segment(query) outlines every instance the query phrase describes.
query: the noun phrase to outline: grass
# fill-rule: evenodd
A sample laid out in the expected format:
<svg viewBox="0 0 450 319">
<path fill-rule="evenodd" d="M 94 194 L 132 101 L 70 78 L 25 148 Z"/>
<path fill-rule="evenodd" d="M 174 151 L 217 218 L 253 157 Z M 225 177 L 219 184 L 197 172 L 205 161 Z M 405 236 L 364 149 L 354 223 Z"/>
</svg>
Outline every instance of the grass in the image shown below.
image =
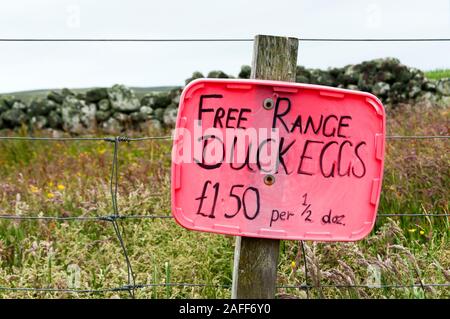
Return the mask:
<svg viewBox="0 0 450 319">
<path fill-rule="evenodd" d="M 0 95 L 11 95 L 23 100 L 26 102 L 30 102 L 32 99 L 39 98 L 45 98 L 50 91 L 61 91 L 58 89 L 45 89 L 41 90 L 33 90 L 16 92 L 6 93 L 0 93 Z M 130 87 L 134 91 L 138 98 L 142 98 L 146 94 L 154 92 L 163 92 L 171 90 L 177 88 L 176 86 L 162 86 L 158 87 Z M 434 69 L 436 70 L 424 71 L 425 75 L 428 79 L 437 80 L 444 78 L 450 78 L 450 69 Z M 84 93 L 91 88 L 79 88 L 77 89 L 70 89 L 76 93 Z"/>
<path fill-rule="evenodd" d="M 428 213 L 427 217 L 380 217 L 371 236 L 357 243 L 305 243 L 306 256 L 302 255 L 300 243 L 295 241 L 282 241 L 278 270 L 278 284 L 284 286 L 305 284 L 304 256 L 307 260 L 309 274 L 307 282 L 315 287 L 307 291 L 290 288 L 279 288 L 278 298 L 319 298 L 450 298 L 450 287 L 404 288 L 332 288 L 327 285 L 365 285 L 377 277 L 383 285 L 416 285 L 420 283 L 450 283 L 450 223 L 448 217 L 432 217 L 437 213 L 449 213 L 449 154 L 448 140 L 389 140 L 387 149 L 382 197 L 379 211 L 385 213 Z M 2 141 L 0 145 L 0 213 L 27 216 L 87 216 L 110 215 L 112 211 L 109 184 L 113 146 L 104 142 L 48 142 Z M 44 287 L 94 289 L 123 286 L 127 281 L 126 264 L 111 223 L 107 221 L 26 221 L 0 220 L 0 287 Z M 188 231 L 180 227 L 171 219 L 139 220 L 118 220 L 138 283 L 162 285 L 136 290 L 136 298 L 230 298 L 234 237 Z M 119 209 L 122 215 L 141 214 L 170 214 L 170 141 L 147 141 L 119 145 Z M 449 135 L 449 110 L 411 110 L 406 107 L 388 116 L 388 134 L 411 134 Z M 0 289 L 0 298 L 129 298 L 127 291 L 91 294 L 55 292 L 11 291 Z M 209 285 L 204 287 L 163 286 L 167 283 L 196 283 Z M 23 132 L 1 132 L 9 135 L 27 134 Z"/>
<path fill-rule="evenodd" d="M 450 69 L 437 69 L 435 70 L 427 71 L 425 72 L 425 76 L 429 79 L 438 80 L 444 78 L 450 78 Z"/>
</svg>

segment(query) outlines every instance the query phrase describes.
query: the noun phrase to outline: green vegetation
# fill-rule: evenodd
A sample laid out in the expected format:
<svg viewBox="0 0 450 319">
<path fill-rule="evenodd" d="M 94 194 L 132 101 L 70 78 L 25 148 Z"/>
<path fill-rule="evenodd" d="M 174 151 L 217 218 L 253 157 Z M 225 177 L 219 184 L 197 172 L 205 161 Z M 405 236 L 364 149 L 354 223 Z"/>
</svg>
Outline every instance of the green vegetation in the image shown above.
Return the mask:
<svg viewBox="0 0 450 319">
<path fill-rule="evenodd" d="M 425 72 L 425 75 L 428 79 L 437 80 L 444 78 L 450 78 L 450 69 L 435 69 L 437 70 L 433 70 Z"/>
<path fill-rule="evenodd" d="M 305 243 L 308 266 L 308 283 L 316 287 L 309 290 L 309 297 L 342 298 L 450 298 L 450 287 L 402 288 L 331 288 L 326 285 L 366 285 L 372 269 L 379 269 L 383 285 L 416 285 L 420 283 L 448 283 L 450 279 L 450 224 L 448 216 L 432 216 L 432 214 L 449 214 L 450 156 L 448 140 L 388 140 L 380 213 L 424 213 L 430 216 L 406 217 L 380 217 L 374 230 L 368 238 L 356 243 Z M 86 141 L 74 142 L 50 142 L 0 141 L 0 213 L 27 216 L 87 216 L 110 215 L 112 211 L 109 184 L 113 147 L 111 143 Z M 0 287 L 42 287 L 96 289 L 124 286 L 127 282 L 126 264 L 111 223 L 107 221 L 34 221 L 0 220 Z M 136 276 L 136 282 L 145 284 L 184 283 L 208 284 L 213 286 L 200 287 L 156 286 L 136 290 L 136 298 L 229 298 L 231 289 L 217 287 L 231 285 L 234 237 L 188 231 L 177 225 L 173 219 L 134 219 L 118 221 Z M 170 141 L 144 141 L 119 144 L 119 209 L 122 215 L 150 214 L 170 215 Z M 406 111 L 388 114 L 388 134 L 412 135 L 417 134 L 449 134 L 449 110 L 426 110 Z M 278 273 L 279 284 L 285 286 L 306 283 L 302 252 L 299 241 L 282 241 Z M 73 294 L 58 292 L 9 291 L 0 289 L 0 298 L 80 297 L 129 298 L 127 291 L 110 292 L 95 294 Z M 280 288 L 277 297 L 306 297 L 306 291 L 290 288 Z M 79 277 L 72 274 L 79 268 Z"/>
</svg>

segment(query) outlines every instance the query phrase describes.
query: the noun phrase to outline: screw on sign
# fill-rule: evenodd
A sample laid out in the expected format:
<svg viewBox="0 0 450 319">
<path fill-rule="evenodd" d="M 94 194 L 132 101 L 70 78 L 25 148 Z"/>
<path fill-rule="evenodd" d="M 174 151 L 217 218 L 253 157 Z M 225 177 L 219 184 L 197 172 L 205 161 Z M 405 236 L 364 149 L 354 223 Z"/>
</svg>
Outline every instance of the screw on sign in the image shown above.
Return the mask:
<svg viewBox="0 0 450 319">
<path fill-rule="evenodd" d="M 383 106 L 376 97 L 368 93 L 312 85 L 273 81 L 251 80 L 223 80 L 201 79 L 190 83 L 184 90 L 181 97 L 172 153 L 172 211 L 177 222 L 188 229 L 240 236 L 281 239 L 333 241 L 354 241 L 365 237 L 373 228 L 380 195 L 384 156 L 385 132 L 385 115 Z"/>
</svg>

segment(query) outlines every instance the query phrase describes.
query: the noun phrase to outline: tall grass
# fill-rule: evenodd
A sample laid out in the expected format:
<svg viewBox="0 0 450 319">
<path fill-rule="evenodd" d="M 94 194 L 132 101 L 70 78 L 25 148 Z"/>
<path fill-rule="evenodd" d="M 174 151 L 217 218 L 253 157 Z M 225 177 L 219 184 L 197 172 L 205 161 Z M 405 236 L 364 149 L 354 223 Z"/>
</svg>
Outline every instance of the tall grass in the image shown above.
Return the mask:
<svg viewBox="0 0 450 319">
<path fill-rule="evenodd" d="M 380 217 L 372 234 L 366 239 L 356 243 L 305 243 L 306 256 L 302 255 L 299 241 L 282 241 L 278 272 L 279 285 L 287 286 L 307 283 L 315 287 L 308 291 L 309 297 L 342 298 L 449 298 L 449 287 L 419 288 L 332 288 L 327 285 L 365 285 L 378 278 L 381 284 L 412 285 L 423 283 L 450 283 L 450 226 L 448 217 L 432 217 L 433 213 L 449 213 L 449 140 L 389 140 L 387 149 L 382 197 L 379 211 L 385 213 L 425 213 L 431 215 L 424 217 Z M 78 216 L 110 215 L 112 211 L 109 184 L 113 145 L 102 142 L 45 142 L 0 141 L 0 214 Z M 123 255 L 111 224 L 106 221 L 20 221 L 0 220 L 0 286 L 13 287 L 44 287 L 92 289 L 123 286 L 127 279 L 126 266 Z M 231 286 L 234 237 L 188 231 L 180 227 L 171 219 L 151 220 L 119 220 L 136 276 L 136 282 L 155 285 L 135 291 L 138 298 L 229 298 Z M 119 150 L 119 207 L 121 214 L 170 214 L 170 141 L 146 141 L 137 143 L 121 144 Z M 449 114 L 447 110 L 411 109 L 403 106 L 402 110 L 388 115 L 388 134 L 449 135 Z M 128 298 L 127 292 L 111 292 L 96 294 L 77 294 L 41 292 L 14 292 L 0 290 L 0 297 L 7 298 L 37 297 Z M 306 290 L 282 288 L 277 291 L 280 298 L 305 298 Z M 208 284 L 202 287 L 163 286 L 168 282 Z M 304 257 L 307 261 L 309 277 L 305 278 Z M 74 269 L 78 271 L 79 282 L 73 282 Z M 1 134 L 18 134 L 9 131 Z"/>
</svg>

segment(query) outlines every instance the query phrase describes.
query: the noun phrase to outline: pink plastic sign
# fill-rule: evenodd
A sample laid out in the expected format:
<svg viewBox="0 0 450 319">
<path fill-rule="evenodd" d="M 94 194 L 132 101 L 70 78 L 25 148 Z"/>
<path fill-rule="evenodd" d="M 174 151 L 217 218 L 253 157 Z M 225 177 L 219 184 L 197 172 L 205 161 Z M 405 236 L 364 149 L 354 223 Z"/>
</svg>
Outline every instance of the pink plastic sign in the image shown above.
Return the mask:
<svg viewBox="0 0 450 319">
<path fill-rule="evenodd" d="M 172 150 L 172 212 L 177 222 L 182 226 L 192 230 L 242 236 L 291 240 L 340 241 L 356 241 L 368 235 L 375 222 L 380 195 L 384 158 L 385 130 L 385 113 L 381 102 L 374 96 L 368 93 L 314 85 L 258 80 L 224 80 L 202 79 L 191 82 L 184 90 L 181 97 Z"/>
</svg>

